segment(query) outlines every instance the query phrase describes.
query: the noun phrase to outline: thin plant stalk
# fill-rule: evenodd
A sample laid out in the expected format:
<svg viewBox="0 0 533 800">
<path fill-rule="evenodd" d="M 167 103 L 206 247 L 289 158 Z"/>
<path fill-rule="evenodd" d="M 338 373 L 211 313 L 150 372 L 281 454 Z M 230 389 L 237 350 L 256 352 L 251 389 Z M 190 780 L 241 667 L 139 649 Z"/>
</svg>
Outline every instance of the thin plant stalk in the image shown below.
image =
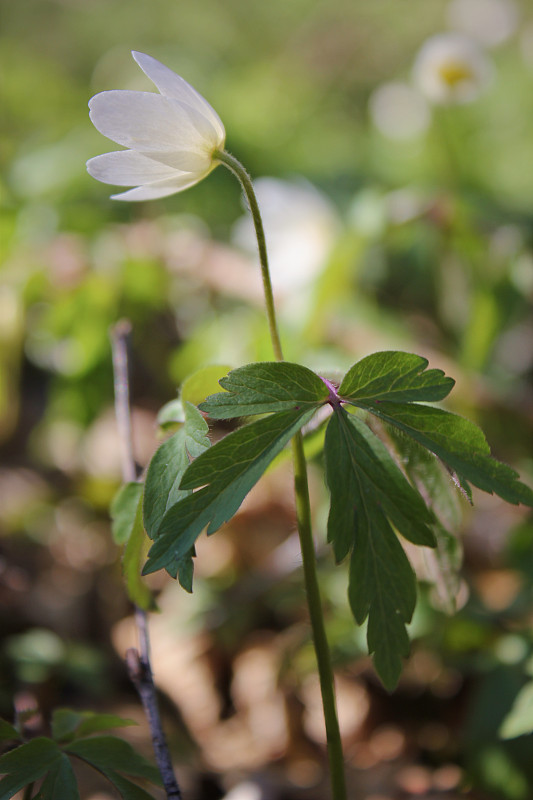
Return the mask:
<svg viewBox="0 0 533 800">
<path fill-rule="evenodd" d="M 159 712 L 151 665 L 148 616 L 145 610 L 135 606 L 135 618 L 139 641 L 139 650 L 131 647 L 126 654 L 126 662 L 129 675 L 139 695 L 149 725 L 156 762 L 160 773 L 167 800 L 182 800 L 182 795 L 175 776 L 170 755 Z M 113 327 L 110 334 L 112 349 L 114 380 L 115 408 L 121 451 L 122 473 L 124 483 L 135 481 L 137 477 L 133 451 L 131 415 L 130 411 L 127 344 L 131 328 L 129 321 L 123 319 Z"/>
<path fill-rule="evenodd" d="M 294 436 L 292 441 L 296 511 L 307 600 L 317 662 L 326 730 L 332 794 L 333 800 L 346 800 L 346 791 L 343 754 L 336 705 L 332 664 L 326 633 L 317 573 L 315 549 L 312 532 L 307 468 L 302 437 L 299 433 Z M 267 315 L 272 344 L 276 360 L 283 361 L 283 353 L 278 328 L 263 225 L 251 178 L 239 161 L 225 151 L 217 151 L 214 156 L 237 177 L 245 195 L 253 220 L 258 246 Z"/>
</svg>

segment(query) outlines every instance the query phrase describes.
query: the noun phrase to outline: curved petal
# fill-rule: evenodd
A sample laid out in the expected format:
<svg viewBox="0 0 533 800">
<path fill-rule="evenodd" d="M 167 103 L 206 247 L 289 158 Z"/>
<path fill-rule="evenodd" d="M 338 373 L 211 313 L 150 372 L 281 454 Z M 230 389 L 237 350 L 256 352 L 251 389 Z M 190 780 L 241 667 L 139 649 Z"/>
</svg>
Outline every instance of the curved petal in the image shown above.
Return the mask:
<svg viewBox="0 0 533 800">
<path fill-rule="evenodd" d="M 141 184 L 151 183 L 168 178 L 176 178 L 175 170 L 164 164 L 131 150 L 124 150 L 106 153 L 90 159 L 87 163 L 87 170 L 91 176 L 102 182 L 122 186 L 135 186 Z M 190 179 L 190 172 L 186 176 Z"/>
<path fill-rule="evenodd" d="M 194 185 L 200 181 L 203 176 L 189 176 L 187 181 L 185 176 L 175 178 L 171 178 L 137 187 L 115 195 L 111 195 L 111 199 L 129 201 L 140 201 L 151 200 L 165 197 L 182 191 Z"/>
<path fill-rule="evenodd" d="M 122 90 L 112 90 L 97 94 L 89 102 L 91 120 L 97 129 L 108 138 L 130 149 L 156 153 L 181 153 L 183 157 L 181 169 L 192 170 L 208 169 L 212 159 L 212 151 L 218 145 L 215 137 L 207 139 L 205 134 L 206 128 L 205 119 L 200 132 L 194 122 L 194 113 L 177 101 L 153 93 Z M 193 155 L 190 166 L 185 165 L 188 152 Z M 211 126 L 212 134 L 216 133 Z"/>
<path fill-rule="evenodd" d="M 206 100 L 186 81 L 170 69 L 149 55 L 132 50 L 132 56 L 146 75 L 156 86 L 162 95 L 173 98 L 188 105 L 207 118 L 214 128 L 222 145 L 225 138 L 225 130 L 223 124 L 218 115 Z"/>
<path fill-rule="evenodd" d="M 203 173 L 209 166 L 211 159 L 209 159 L 206 167 L 206 158 L 204 153 L 188 151 L 156 152 L 149 150 L 144 151 L 138 151 L 147 158 L 159 162 L 171 169 L 177 170 L 181 172 L 192 173 Z"/>
</svg>

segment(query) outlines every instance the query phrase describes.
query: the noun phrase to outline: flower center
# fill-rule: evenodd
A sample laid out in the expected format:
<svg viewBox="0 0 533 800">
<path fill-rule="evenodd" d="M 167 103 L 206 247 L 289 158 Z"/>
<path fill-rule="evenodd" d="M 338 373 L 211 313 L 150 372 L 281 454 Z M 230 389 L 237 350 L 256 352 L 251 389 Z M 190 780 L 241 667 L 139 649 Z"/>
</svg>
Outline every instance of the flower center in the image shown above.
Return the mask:
<svg viewBox="0 0 533 800">
<path fill-rule="evenodd" d="M 457 61 L 449 61 L 440 65 L 438 71 L 439 75 L 444 82 L 452 89 L 462 82 L 472 80 L 474 76 L 470 65 Z"/>
</svg>

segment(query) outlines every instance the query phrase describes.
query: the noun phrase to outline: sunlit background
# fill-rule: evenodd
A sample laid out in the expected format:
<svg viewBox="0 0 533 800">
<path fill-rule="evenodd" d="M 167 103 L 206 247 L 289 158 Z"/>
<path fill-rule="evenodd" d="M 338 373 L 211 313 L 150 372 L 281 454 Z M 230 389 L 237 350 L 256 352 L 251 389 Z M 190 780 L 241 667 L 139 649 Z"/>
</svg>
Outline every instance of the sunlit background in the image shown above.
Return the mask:
<svg viewBox="0 0 533 800">
<path fill-rule="evenodd" d="M 150 756 L 149 733 L 120 659 L 135 641 L 129 605 L 120 578 L 120 551 L 111 540 L 107 508 L 122 479 L 114 414 L 109 327 L 123 316 L 132 321 L 131 384 L 136 460 L 143 469 L 160 441 L 155 417 L 188 375 L 209 364 L 234 366 L 271 357 L 252 233 L 236 182 L 221 168 L 184 194 L 147 204 L 113 203 L 112 189 L 87 176 L 85 160 L 115 147 L 90 125 L 86 102 L 102 89 L 153 89 L 131 57 L 131 49 L 150 53 L 191 82 L 217 110 L 227 129 L 227 146 L 252 172 L 265 221 L 286 356 L 333 376 L 375 349 L 417 351 L 458 380 L 447 407 L 481 424 L 497 457 L 514 466 L 531 486 L 533 475 L 533 11 L 527 0 L 149 0 L 0 0 L 0 501 L 2 633 L 0 656 L 0 714 L 12 721 L 14 703 L 37 702 L 45 717 L 57 706 L 111 711 L 141 722 L 123 735 Z M 442 507 L 451 536 L 444 563 L 414 561 L 421 583 L 410 658 L 396 694 L 384 693 L 365 654 L 365 633 L 355 629 L 347 604 L 345 569 L 335 566 L 325 541 L 327 495 L 319 452 L 311 465 L 313 508 L 329 634 L 334 655 L 351 797 L 360 800 L 469 797 L 526 800 L 533 795 L 532 736 L 502 739 L 504 733 L 533 730 L 533 714 L 509 717 L 516 697 L 533 672 L 533 524 L 526 511 L 477 492 L 473 509 L 461 499 Z M 199 541 L 194 594 L 189 596 L 162 574 L 150 579 L 162 612 L 152 619 L 154 667 L 175 764 L 189 800 L 319 800 L 327 791 L 324 737 L 301 580 L 288 464 L 262 479 L 233 521 L 211 539 Z M 114 798 L 104 780 L 82 773 L 82 798 Z"/>
</svg>

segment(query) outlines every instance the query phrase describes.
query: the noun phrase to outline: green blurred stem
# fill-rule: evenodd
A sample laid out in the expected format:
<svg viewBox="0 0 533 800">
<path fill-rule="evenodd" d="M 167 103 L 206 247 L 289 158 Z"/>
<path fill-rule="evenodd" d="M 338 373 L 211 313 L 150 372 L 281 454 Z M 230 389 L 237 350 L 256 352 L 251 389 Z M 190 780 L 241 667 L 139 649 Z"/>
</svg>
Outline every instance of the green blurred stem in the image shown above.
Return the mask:
<svg viewBox="0 0 533 800">
<path fill-rule="evenodd" d="M 34 781 L 25 787 L 23 795 L 23 800 L 31 800 L 33 792 L 34 785 Z"/>
<path fill-rule="evenodd" d="M 292 441 L 296 511 L 308 607 L 318 668 L 326 730 L 332 794 L 333 800 L 346 800 L 346 791 L 343 754 L 336 705 L 333 670 L 326 632 L 316 566 L 316 556 L 312 532 L 308 477 L 302 436 L 299 432 Z M 230 170 L 238 179 L 246 197 L 252 216 L 258 244 L 266 306 L 272 344 L 276 360 L 283 361 L 282 349 L 278 329 L 263 226 L 259 208 L 250 176 L 242 165 L 231 155 L 224 151 L 215 151 L 215 158 Z"/>
</svg>

